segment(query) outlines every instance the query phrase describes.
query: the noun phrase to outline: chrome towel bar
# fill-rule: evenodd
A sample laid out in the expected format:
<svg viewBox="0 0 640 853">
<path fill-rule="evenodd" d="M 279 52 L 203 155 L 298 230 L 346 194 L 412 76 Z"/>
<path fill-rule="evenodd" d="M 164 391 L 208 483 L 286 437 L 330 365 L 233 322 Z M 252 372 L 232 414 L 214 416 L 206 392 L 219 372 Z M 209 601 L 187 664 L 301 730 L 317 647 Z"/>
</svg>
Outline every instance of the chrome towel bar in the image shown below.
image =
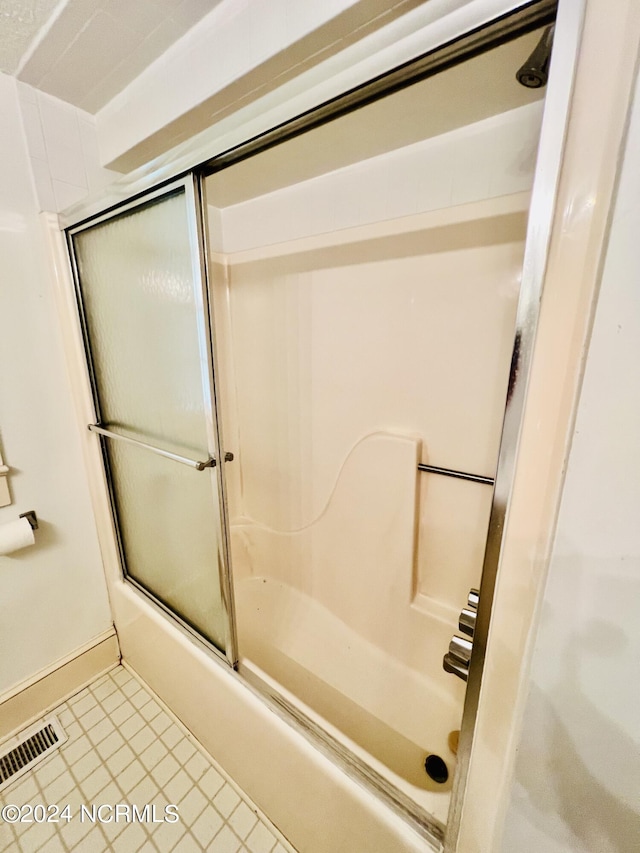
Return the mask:
<svg viewBox="0 0 640 853">
<path fill-rule="evenodd" d="M 420 463 L 417 466 L 419 471 L 438 474 L 464 480 L 490 485 L 494 485 L 495 481 L 493 478 L 468 473 L 456 470 L 438 467 Z"/>
<path fill-rule="evenodd" d="M 194 460 L 151 445 L 136 439 L 121 435 L 106 429 L 97 424 L 89 424 L 88 429 L 92 432 L 148 450 L 156 454 L 188 466 L 200 471 L 215 466 L 217 461 L 212 457 L 204 461 Z M 233 453 L 225 453 L 225 461 L 233 461 Z"/>
</svg>

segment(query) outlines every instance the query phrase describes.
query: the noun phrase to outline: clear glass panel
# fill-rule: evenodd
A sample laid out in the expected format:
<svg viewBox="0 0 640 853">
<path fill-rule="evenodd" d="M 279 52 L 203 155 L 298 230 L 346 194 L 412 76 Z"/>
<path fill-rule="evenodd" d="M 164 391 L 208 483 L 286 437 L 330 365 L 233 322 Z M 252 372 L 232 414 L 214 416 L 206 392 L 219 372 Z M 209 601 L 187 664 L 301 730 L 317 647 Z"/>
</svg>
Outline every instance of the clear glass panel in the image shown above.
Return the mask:
<svg viewBox="0 0 640 853">
<path fill-rule="evenodd" d="M 175 453 L 204 461 L 215 452 L 207 347 L 205 341 L 201 286 L 194 274 L 194 251 L 190 237 L 188 200 L 183 188 L 77 233 L 73 238 L 101 423 L 106 427 Z M 127 574 L 223 650 L 226 625 L 218 570 L 223 558 L 216 472 L 209 469 L 200 472 L 136 447 L 106 439 L 106 444 Z"/>
</svg>

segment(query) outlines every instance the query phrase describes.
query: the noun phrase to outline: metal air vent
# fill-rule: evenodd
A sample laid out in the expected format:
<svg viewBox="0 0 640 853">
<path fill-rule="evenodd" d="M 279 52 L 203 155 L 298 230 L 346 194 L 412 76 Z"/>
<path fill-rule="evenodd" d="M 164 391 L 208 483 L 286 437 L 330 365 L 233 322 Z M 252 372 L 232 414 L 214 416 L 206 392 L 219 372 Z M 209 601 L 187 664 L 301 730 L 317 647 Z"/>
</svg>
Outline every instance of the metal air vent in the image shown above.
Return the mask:
<svg viewBox="0 0 640 853">
<path fill-rule="evenodd" d="M 68 739 L 55 715 L 38 722 L 32 726 L 7 740 L 0 748 L 0 790 L 6 787 L 57 749 Z"/>
</svg>

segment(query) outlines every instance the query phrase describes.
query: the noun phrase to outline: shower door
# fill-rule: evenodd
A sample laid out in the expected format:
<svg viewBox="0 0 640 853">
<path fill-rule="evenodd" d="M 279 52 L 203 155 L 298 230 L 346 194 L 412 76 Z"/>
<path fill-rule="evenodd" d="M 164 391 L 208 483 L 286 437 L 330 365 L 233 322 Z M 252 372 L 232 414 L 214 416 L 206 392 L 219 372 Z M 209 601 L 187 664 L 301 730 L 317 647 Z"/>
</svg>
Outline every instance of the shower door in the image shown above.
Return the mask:
<svg viewBox="0 0 640 853">
<path fill-rule="evenodd" d="M 216 417 L 212 343 L 197 178 L 190 176 L 71 229 L 68 235 L 96 411 L 96 422 L 87 426 L 100 436 L 124 578 L 189 629 L 205 639 L 232 664 L 236 663 L 224 515 L 224 489 L 219 431 Z"/>
</svg>

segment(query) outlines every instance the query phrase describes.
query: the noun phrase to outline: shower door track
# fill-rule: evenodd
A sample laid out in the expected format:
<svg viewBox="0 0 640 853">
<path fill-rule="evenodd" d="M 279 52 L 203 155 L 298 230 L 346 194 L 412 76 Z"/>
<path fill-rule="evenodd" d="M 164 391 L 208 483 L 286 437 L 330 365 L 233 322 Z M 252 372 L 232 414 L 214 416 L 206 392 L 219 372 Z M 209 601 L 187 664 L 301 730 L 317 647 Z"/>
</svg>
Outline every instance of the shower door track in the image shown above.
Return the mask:
<svg viewBox="0 0 640 853">
<path fill-rule="evenodd" d="M 415 832 L 426 840 L 433 851 L 442 851 L 446 827 L 395 786 L 390 783 L 367 763 L 299 709 L 263 680 L 240 663 L 237 672 L 242 683 L 271 708 L 280 717 L 294 727 L 316 748 L 329 758 L 354 780 L 383 800 L 387 806 L 412 827 Z"/>
<path fill-rule="evenodd" d="M 351 776 L 382 797 L 389 807 L 401 816 L 437 850 L 455 851 L 480 693 L 493 598 L 510 495 L 546 265 L 566 127 L 585 4 L 585 0 L 577 0 L 572 4 L 560 4 L 555 36 L 558 53 L 563 52 L 560 73 L 551 68 L 532 195 L 508 389 L 496 477 L 477 479 L 492 486 L 493 497 L 483 565 L 479 606 L 464 706 L 457 766 L 446 828 L 442 825 L 252 673 L 232 669 L 218 651 L 171 613 L 173 624 L 235 678 L 342 767 Z M 176 178 L 194 174 L 202 194 L 204 177 L 397 90 L 554 20 L 557 0 L 532 0 L 510 4 L 503 14 L 367 82 L 228 149 L 208 155 L 203 148 L 183 156 L 181 160 L 138 171 L 98 201 L 76 205 L 59 221 L 67 229 L 136 199 L 154 188 L 159 190 Z M 167 609 L 131 584 L 132 588 L 167 616 Z M 207 262 L 206 222 L 202 221 L 200 237 L 205 249 L 203 256 Z"/>
</svg>

